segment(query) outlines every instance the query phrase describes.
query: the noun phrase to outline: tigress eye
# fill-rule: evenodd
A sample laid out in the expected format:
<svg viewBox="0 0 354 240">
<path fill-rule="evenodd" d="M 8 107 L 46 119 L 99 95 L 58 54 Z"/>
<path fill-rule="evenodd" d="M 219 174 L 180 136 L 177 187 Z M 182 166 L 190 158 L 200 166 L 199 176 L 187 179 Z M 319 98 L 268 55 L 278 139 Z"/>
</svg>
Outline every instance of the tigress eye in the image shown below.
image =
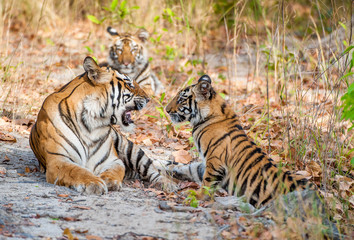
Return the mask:
<svg viewBox="0 0 354 240">
<path fill-rule="evenodd" d="M 121 54 L 122 53 L 122 49 L 116 49 L 117 54 Z"/>
<path fill-rule="evenodd" d="M 133 53 L 137 51 L 138 49 L 139 48 L 135 47 L 130 51 Z"/>
</svg>

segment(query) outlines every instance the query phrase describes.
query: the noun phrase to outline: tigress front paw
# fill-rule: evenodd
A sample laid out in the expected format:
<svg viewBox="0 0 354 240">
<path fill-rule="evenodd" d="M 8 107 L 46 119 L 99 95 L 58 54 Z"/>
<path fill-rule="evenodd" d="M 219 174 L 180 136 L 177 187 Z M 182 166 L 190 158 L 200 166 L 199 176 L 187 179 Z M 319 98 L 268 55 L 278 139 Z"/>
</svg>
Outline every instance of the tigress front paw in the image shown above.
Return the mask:
<svg viewBox="0 0 354 240">
<path fill-rule="evenodd" d="M 118 167 L 114 169 L 110 169 L 104 172 L 100 175 L 101 179 L 103 179 L 107 186 L 109 191 L 116 191 L 120 190 L 125 173 L 125 169 L 119 166 L 120 167 Z"/>
<path fill-rule="evenodd" d="M 90 195 L 92 194 L 99 195 L 106 194 L 108 191 L 107 187 L 104 181 L 101 179 L 97 177 L 96 178 L 92 178 L 86 181 L 84 182 L 86 183 L 81 183 L 75 184 L 71 186 L 74 190 L 78 191 L 78 192 Z"/>
</svg>

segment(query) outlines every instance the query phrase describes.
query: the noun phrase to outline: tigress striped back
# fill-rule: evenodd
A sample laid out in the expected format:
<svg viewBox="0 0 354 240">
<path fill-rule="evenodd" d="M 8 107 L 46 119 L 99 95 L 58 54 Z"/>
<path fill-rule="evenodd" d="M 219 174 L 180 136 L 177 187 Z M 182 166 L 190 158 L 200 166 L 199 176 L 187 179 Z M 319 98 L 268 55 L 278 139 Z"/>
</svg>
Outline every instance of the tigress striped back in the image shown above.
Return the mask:
<svg viewBox="0 0 354 240">
<path fill-rule="evenodd" d="M 144 29 L 140 29 L 136 34 L 124 33 L 118 33 L 113 27 L 108 27 L 107 31 L 110 35 L 114 37 L 111 44 L 109 48 L 108 65 L 113 68 L 135 80 L 140 86 L 150 85 L 152 90 L 156 95 L 162 92 L 164 88 L 163 84 L 161 82 L 151 70 L 150 65 L 147 49 L 144 44 L 147 40 L 150 34 Z"/>
<path fill-rule="evenodd" d="M 93 194 L 101 194 L 111 190 L 118 190 L 126 173 L 135 172 L 144 179 L 154 183 L 165 180 L 154 167 L 151 161 L 141 149 L 116 131 L 111 124 L 119 124 L 122 130 L 132 130 L 134 126 L 131 116 L 131 111 L 142 109 L 149 100 L 146 94 L 135 81 L 109 68 L 100 68 L 91 57 L 87 57 L 84 62 L 85 73 L 75 78 L 56 92 L 47 97 L 40 111 L 36 122 L 31 131 L 30 138 L 30 145 L 40 164 L 42 172 L 46 170 L 46 177 L 48 182 L 73 188 L 78 191 Z"/>
<path fill-rule="evenodd" d="M 190 121 L 193 127 L 193 134 L 194 142 L 200 155 L 204 162 L 194 163 L 180 167 L 181 166 L 174 167 L 174 173 L 177 177 L 191 180 L 202 181 L 203 186 L 212 187 L 220 186 L 228 191 L 229 194 L 244 195 L 251 204 L 257 207 L 265 205 L 276 196 L 297 189 L 304 189 L 308 184 L 307 179 L 302 176 L 278 169 L 270 158 L 248 138 L 241 126 L 241 124 L 231 107 L 212 89 L 210 77 L 205 75 L 199 79 L 197 84 L 187 87 L 179 92 L 166 107 L 166 110 L 169 114 L 173 122 L 177 122 Z"/>
</svg>

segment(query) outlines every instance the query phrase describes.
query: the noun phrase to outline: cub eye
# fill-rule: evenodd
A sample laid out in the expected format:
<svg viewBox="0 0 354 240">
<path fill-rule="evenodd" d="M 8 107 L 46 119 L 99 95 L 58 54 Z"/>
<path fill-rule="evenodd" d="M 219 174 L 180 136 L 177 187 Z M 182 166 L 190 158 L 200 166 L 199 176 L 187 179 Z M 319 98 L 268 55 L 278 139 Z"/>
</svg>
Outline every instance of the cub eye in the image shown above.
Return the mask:
<svg viewBox="0 0 354 240">
<path fill-rule="evenodd" d="M 184 99 L 181 97 L 179 97 L 177 101 L 178 104 L 180 104 L 184 102 Z"/>
<path fill-rule="evenodd" d="M 132 89 L 136 88 L 135 87 L 133 83 L 130 79 L 125 79 L 125 82 L 128 87 Z"/>
</svg>

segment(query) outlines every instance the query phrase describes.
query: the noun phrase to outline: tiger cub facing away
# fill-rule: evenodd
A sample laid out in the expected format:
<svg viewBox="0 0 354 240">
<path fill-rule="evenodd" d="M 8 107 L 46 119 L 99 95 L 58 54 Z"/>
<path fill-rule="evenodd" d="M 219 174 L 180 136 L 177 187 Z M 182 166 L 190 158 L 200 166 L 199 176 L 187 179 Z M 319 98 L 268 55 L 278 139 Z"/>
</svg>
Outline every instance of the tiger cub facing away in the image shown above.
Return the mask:
<svg viewBox="0 0 354 240">
<path fill-rule="evenodd" d="M 287 171 L 280 171 L 274 164 L 272 159 L 268 158 L 266 154 L 249 139 L 242 128 L 240 122 L 232 109 L 214 90 L 209 76 L 205 75 L 199 79 L 197 84 L 182 89 L 165 108 L 174 123 L 189 121 L 193 127 L 193 136 L 196 147 L 201 157 L 205 161 L 174 167 L 173 173 L 176 177 L 198 182 L 202 181 L 202 185 L 208 187 L 222 186 L 230 195 L 234 194 L 240 196 L 245 195 L 248 202 L 257 207 L 265 205 L 278 195 L 286 193 L 294 190 L 306 188 L 310 183 L 303 176 L 294 174 Z"/>
<path fill-rule="evenodd" d="M 155 168 L 152 161 L 145 155 L 144 151 L 116 131 L 111 124 L 119 124 L 122 130 L 131 130 L 134 126 L 131 116 L 132 111 L 142 109 L 149 100 L 146 94 L 136 82 L 108 67 L 99 67 L 91 57 L 86 57 L 83 64 L 85 72 L 64 86 L 58 91 L 53 93 L 46 98 L 38 115 L 37 120 L 30 133 L 30 145 L 39 162 L 42 171 L 46 171 L 46 178 L 49 183 L 70 187 L 80 192 L 90 194 L 102 194 L 110 190 L 119 190 L 124 176 L 134 176 L 139 175 L 143 180 L 147 180 L 153 183 L 160 183 L 168 181 Z"/>
<path fill-rule="evenodd" d="M 153 92 L 156 95 L 160 93 L 164 90 L 164 86 L 151 69 L 148 55 L 148 51 L 145 44 L 149 36 L 149 34 L 145 29 L 141 29 L 136 32 L 136 34 L 124 33 L 120 33 L 115 29 L 111 27 L 107 27 L 107 31 L 113 38 L 111 45 L 109 46 L 109 50 L 108 63 L 104 63 L 101 65 L 108 65 L 113 68 L 119 71 L 120 73 L 128 75 L 132 79 L 137 81 L 140 86 L 150 85 Z"/>
</svg>

